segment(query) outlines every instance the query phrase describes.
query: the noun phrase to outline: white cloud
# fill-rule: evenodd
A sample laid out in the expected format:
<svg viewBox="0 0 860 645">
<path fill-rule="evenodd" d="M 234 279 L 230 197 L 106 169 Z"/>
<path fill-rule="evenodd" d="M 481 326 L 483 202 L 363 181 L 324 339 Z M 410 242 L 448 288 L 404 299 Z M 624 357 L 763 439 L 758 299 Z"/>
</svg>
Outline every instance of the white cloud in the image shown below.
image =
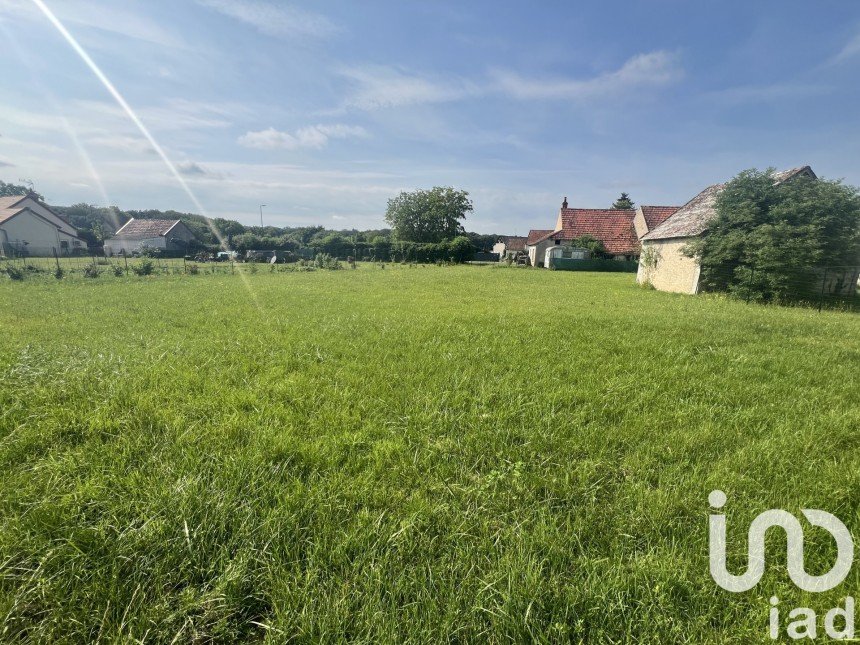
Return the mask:
<svg viewBox="0 0 860 645">
<path fill-rule="evenodd" d="M 120 3 L 93 2 L 88 0 L 78 0 L 74 2 L 58 3 L 51 3 L 51 8 L 60 20 L 67 25 L 96 30 L 150 43 L 169 48 L 186 48 L 184 40 L 141 12 L 122 7 Z M 16 20 L 23 19 L 44 22 L 44 16 L 32 0 L 0 0 L 0 20 L 5 19 Z"/>
<path fill-rule="evenodd" d="M 853 37 L 831 61 L 833 63 L 841 63 L 860 54 L 860 33 L 859 33 Z"/>
<path fill-rule="evenodd" d="M 568 79 L 564 78 L 546 79 L 529 78 L 511 71 L 497 71 L 493 74 L 495 90 L 518 99 L 592 99 L 620 93 L 642 87 L 658 87 L 667 85 L 679 79 L 683 74 L 676 54 L 664 51 L 656 51 L 634 56 L 624 63 L 618 70 L 587 79 Z"/>
<path fill-rule="evenodd" d="M 155 153 L 155 151 L 146 139 L 140 137 L 120 135 L 106 135 L 104 136 L 95 136 L 86 138 L 85 142 L 87 146 L 93 146 L 128 152 L 139 153 Z"/>
<path fill-rule="evenodd" d="M 271 127 L 265 130 L 248 132 L 237 140 L 243 147 L 262 149 L 282 149 L 293 150 L 303 148 L 320 149 L 326 146 L 330 139 L 363 138 L 368 136 L 367 130 L 359 126 L 352 126 L 341 124 L 334 124 L 330 125 L 316 125 L 302 128 L 293 133 L 283 132 Z"/>
<path fill-rule="evenodd" d="M 241 106 L 218 105 L 205 102 L 197 102 L 180 99 L 164 100 L 161 104 L 136 107 L 135 111 L 140 118 L 152 131 L 180 131 L 216 128 L 224 128 L 231 125 L 231 118 L 242 111 Z M 81 119 L 97 116 L 100 120 L 113 119 L 123 123 L 130 123 L 123 109 L 113 102 L 81 100 L 74 102 L 74 109 L 68 111 L 79 115 Z"/>
<path fill-rule="evenodd" d="M 325 16 L 282 4 L 269 3 L 258 0 L 196 0 L 200 4 L 253 27 L 265 34 L 278 37 L 325 37 L 337 32 L 336 26 Z"/>
<path fill-rule="evenodd" d="M 750 85 L 732 87 L 704 94 L 704 98 L 709 102 L 717 102 L 721 104 L 731 106 L 752 103 L 765 103 L 775 101 L 795 100 L 806 97 L 819 96 L 832 90 L 828 87 L 823 85 L 797 83 L 780 83 L 776 84 L 758 86 Z"/>
<path fill-rule="evenodd" d="M 383 66 L 350 67 L 340 71 L 341 75 L 349 80 L 355 87 L 355 91 L 347 101 L 348 106 L 366 110 L 430 103 L 436 103 L 456 100 L 480 94 L 482 90 L 477 84 L 461 79 L 438 80 L 412 74 L 403 69 Z"/>
<path fill-rule="evenodd" d="M 507 70 L 494 70 L 488 79 L 477 81 L 457 77 L 449 78 L 433 78 L 409 72 L 401 68 L 381 66 L 348 67 L 339 73 L 354 86 L 353 93 L 346 99 L 346 106 L 366 110 L 455 101 L 496 94 L 500 94 L 519 100 L 550 99 L 592 99 L 620 93 L 637 88 L 666 86 L 683 76 L 677 55 L 667 51 L 655 51 L 634 56 L 625 62 L 619 69 L 586 79 L 555 78 L 541 79 L 529 77 Z"/>
</svg>

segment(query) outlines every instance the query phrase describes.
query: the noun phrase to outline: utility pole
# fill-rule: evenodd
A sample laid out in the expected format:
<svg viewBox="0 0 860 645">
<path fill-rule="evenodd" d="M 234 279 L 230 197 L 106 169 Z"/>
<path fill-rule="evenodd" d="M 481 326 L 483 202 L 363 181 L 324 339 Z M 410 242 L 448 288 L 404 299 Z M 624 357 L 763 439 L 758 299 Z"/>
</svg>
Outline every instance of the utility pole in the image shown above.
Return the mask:
<svg viewBox="0 0 860 645">
<path fill-rule="evenodd" d="M 261 230 L 264 226 L 263 221 L 263 208 L 267 206 L 268 205 L 262 204 L 261 204 L 259 208 L 260 208 L 260 214 Z"/>
</svg>

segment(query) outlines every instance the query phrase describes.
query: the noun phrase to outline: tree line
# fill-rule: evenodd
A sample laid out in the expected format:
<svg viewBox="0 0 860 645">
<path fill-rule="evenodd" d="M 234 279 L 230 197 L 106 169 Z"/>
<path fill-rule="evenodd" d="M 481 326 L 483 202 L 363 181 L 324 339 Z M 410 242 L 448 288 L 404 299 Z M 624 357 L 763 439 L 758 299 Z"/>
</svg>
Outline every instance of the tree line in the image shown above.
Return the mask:
<svg viewBox="0 0 860 645">
<path fill-rule="evenodd" d="M 77 229 L 90 248 L 96 250 L 124 224 L 132 218 L 147 219 L 181 220 L 195 235 L 197 242 L 189 248 L 189 252 L 222 250 L 222 242 L 230 249 L 242 253 L 251 250 L 274 250 L 301 256 L 323 253 L 342 258 L 352 256 L 361 259 L 430 262 L 441 260 L 465 261 L 476 251 L 489 251 L 502 235 L 467 232 L 461 224 L 472 208 L 467 192 L 446 188 L 435 188 L 430 190 L 404 193 L 389 201 L 386 220 L 392 228 L 362 230 L 352 229 L 329 229 L 322 226 L 281 227 L 275 226 L 249 226 L 228 218 L 207 218 L 198 214 L 169 210 L 124 210 L 115 206 L 103 207 L 85 203 L 51 207 Z M 31 192 L 30 188 L 0 181 L 0 195 L 24 195 Z M 45 201 L 37 192 L 36 197 Z"/>
</svg>

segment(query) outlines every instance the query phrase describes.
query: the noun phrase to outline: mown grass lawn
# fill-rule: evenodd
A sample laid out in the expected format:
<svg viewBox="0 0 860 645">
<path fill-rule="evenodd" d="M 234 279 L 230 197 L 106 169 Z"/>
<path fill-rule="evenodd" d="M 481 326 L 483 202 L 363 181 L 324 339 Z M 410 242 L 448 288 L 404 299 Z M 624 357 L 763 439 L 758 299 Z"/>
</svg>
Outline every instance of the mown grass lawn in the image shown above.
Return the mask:
<svg viewBox="0 0 860 645">
<path fill-rule="evenodd" d="M 685 297 L 638 289 L 630 276 L 476 267 L 390 267 L 327 272 L 221 275 L 0 280 L 0 641 L 232 640 L 407 642 L 759 642 L 767 639 L 768 598 L 824 610 L 860 590 L 860 567 L 832 593 L 803 595 L 784 575 L 785 546 L 776 533 L 769 541 L 768 573 L 756 589 L 740 595 L 720 590 L 708 576 L 707 494 L 717 487 L 727 492 L 732 567 L 743 569 L 748 522 L 766 508 L 822 508 L 839 516 L 860 538 L 860 316 L 751 305 L 717 298 Z M 826 534 L 807 530 L 807 570 L 826 572 L 836 551 Z"/>
</svg>

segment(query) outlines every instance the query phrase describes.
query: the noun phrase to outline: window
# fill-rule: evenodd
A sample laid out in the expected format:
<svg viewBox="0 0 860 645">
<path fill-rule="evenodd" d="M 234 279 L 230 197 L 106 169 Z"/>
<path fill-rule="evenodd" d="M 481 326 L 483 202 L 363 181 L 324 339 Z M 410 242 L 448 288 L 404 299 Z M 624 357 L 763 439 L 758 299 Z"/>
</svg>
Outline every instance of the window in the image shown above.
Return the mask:
<svg viewBox="0 0 860 645">
<path fill-rule="evenodd" d="M 61 250 L 68 250 L 69 246 L 68 241 L 62 240 L 60 243 Z"/>
</svg>

